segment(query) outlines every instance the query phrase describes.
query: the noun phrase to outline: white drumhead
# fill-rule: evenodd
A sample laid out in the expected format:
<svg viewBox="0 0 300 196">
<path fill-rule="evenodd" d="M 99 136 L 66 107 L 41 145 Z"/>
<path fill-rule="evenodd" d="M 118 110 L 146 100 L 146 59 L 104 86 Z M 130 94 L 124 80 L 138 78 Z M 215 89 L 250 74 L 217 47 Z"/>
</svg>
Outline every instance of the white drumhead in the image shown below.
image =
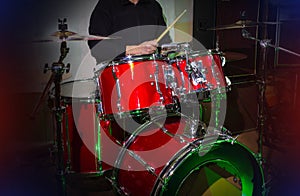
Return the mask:
<svg viewBox="0 0 300 196">
<path fill-rule="evenodd" d="M 81 98 L 88 98 L 86 99 L 94 98 L 97 86 L 95 80 L 93 79 L 85 79 L 81 80 L 69 81 L 61 84 L 61 95 L 62 97 Z"/>
</svg>

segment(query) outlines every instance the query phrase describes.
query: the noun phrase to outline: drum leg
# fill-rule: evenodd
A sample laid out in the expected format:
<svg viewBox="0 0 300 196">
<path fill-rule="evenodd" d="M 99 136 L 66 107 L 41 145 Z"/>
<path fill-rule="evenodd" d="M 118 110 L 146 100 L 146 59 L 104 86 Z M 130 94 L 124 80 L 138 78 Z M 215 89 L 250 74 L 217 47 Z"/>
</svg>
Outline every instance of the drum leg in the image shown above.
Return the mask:
<svg viewBox="0 0 300 196">
<path fill-rule="evenodd" d="M 64 127 L 65 125 L 65 143 L 67 156 L 66 159 L 67 157 L 66 166 L 66 171 L 70 171 L 72 169 L 71 166 L 71 151 L 70 136 L 69 123 L 69 119 L 70 117 L 67 112 L 66 114 L 65 121 Z"/>
</svg>

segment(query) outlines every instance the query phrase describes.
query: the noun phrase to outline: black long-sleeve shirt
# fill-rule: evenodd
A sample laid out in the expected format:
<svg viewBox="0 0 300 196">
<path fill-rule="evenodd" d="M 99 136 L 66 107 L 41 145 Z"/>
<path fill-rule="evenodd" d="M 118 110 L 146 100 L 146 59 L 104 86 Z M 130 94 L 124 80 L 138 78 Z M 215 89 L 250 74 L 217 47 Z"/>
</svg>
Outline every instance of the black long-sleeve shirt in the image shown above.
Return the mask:
<svg viewBox="0 0 300 196">
<path fill-rule="evenodd" d="M 105 60 L 112 59 L 117 56 L 124 54 L 126 45 L 137 45 L 143 42 L 155 39 L 165 30 L 166 26 L 161 6 L 156 0 L 141 0 L 136 4 L 131 3 L 129 0 L 99 0 L 91 15 L 89 29 L 89 33 L 93 35 L 120 37 L 120 39 L 112 40 L 104 40 L 100 42 L 96 41 L 89 41 L 88 44 L 92 50 L 92 54 L 97 60 L 97 62 Z M 168 35 L 160 43 L 169 43 L 172 41 Z"/>
</svg>

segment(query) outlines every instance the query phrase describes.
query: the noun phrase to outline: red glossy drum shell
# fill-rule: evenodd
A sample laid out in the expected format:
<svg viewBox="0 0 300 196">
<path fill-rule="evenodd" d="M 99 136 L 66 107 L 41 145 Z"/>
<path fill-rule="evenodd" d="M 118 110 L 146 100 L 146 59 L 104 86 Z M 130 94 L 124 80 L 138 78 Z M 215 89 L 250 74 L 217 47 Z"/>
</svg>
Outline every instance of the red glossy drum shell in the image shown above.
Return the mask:
<svg viewBox="0 0 300 196">
<path fill-rule="evenodd" d="M 62 118 L 62 127 L 64 154 L 64 163 L 67 168 L 69 163 L 70 171 L 80 173 L 98 172 L 100 166 L 98 162 L 97 154 L 95 149 L 97 144 L 97 123 L 94 121 L 96 120 L 95 105 L 94 103 L 87 103 L 86 100 L 78 100 L 71 102 L 72 98 L 65 99 L 64 107 L 67 109 Z M 103 170 L 109 169 L 109 166 L 102 165 Z"/>
<path fill-rule="evenodd" d="M 108 66 L 100 73 L 99 78 L 101 97 L 103 108 L 104 114 L 111 114 L 121 112 L 127 112 L 152 107 L 150 106 L 160 105 L 160 95 L 157 90 L 154 77 L 155 69 L 155 65 L 154 61 L 144 61 L 140 62 L 136 62 L 121 64 L 113 66 Z M 159 87 L 163 96 L 163 105 L 167 105 L 172 103 L 172 91 L 165 86 L 165 82 L 163 72 L 163 67 L 166 63 L 163 61 L 156 61 L 158 64 L 158 77 Z M 120 101 L 121 107 L 122 107 L 120 112 L 117 105 L 118 99 L 118 95 L 117 91 L 118 87 L 116 81 L 116 77 L 119 79 L 121 96 Z"/>
</svg>

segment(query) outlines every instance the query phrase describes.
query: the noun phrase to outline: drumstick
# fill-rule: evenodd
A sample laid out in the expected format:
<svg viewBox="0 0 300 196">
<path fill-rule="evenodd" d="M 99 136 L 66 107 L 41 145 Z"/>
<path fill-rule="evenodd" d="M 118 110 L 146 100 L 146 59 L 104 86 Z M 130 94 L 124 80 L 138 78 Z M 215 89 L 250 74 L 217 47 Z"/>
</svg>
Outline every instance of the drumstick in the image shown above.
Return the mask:
<svg viewBox="0 0 300 196">
<path fill-rule="evenodd" d="M 175 24 L 184 14 L 187 10 L 185 9 L 173 22 L 160 36 L 155 40 L 158 42 L 165 36 L 165 35 Z"/>
</svg>

